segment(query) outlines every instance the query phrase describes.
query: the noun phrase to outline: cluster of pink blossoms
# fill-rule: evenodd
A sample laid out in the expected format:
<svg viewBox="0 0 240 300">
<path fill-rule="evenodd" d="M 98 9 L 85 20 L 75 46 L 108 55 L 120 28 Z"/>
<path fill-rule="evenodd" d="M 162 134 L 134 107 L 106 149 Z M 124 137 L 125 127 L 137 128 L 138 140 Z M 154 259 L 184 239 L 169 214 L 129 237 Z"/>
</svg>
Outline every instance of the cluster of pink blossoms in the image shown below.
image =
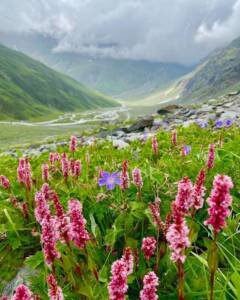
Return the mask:
<svg viewBox="0 0 240 300">
<path fill-rule="evenodd" d="M 190 179 L 186 177 L 180 181 L 178 185 L 178 193 L 176 199 L 172 205 L 172 215 L 173 223 L 169 227 L 166 234 L 166 238 L 169 244 L 169 246 L 172 252 L 171 255 L 171 259 L 175 262 L 179 262 L 184 263 L 186 257 L 184 253 L 185 249 L 190 246 L 190 242 L 188 237 L 189 231 L 185 220 L 185 216 L 188 212 L 189 209 L 192 205 L 192 190 L 193 188 Z"/>
<path fill-rule="evenodd" d="M 149 260 L 151 256 L 153 256 L 156 250 L 157 241 L 156 240 L 154 237 L 145 237 L 147 238 L 143 238 L 142 242 L 142 246 L 141 248 L 144 254 L 145 259 L 148 260 Z"/>
<path fill-rule="evenodd" d="M 202 168 L 199 173 L 196 181 L 193 188 L 192 199 L 192 206 L 193 206 L 195 210 L 201 209 L 202 208 L 204 203 L 205 187 L 204 187 L 206 175 L 204 170 Z"/>
<path fill-rule="evenodd" d="M 68 202 L 69 213 L 71 225 L 70 230 L 72 239 L 76 245 L 78 247 L 81 249 L 85 247 L 86 243 L 90 238 L 89 234 L 85 228 L 86 221 L 83 216 L 82 211 L 82 204 L 77 200 L 73 199 Z"/>
<path fill-rule="evenodd" d="M 69 149 L 71 152 L 75 152 L 77 148 L 77 137 L 75 136 L 71 136 L 69 144 Z"/>
<path fill-rule="evenodd" d="M 140 299 L 143 300 L 156 300 L 158 299 L 157 292 L 157 288 L 159 284 L 158 278 L 156 274 L 154 272 L 150 272 L 144 276 L 143 283 L 143 288 L 140 293 Z"/>
<path fill-rule="evenodd" d="M 157 155 L 158 153 L 158 143 L 157 138 L 158 137 L 154 136 L 152 138 L 152 148 L 154 155 Z"/>
<path fill-rule="evenodd" d="M 5 189 L 9 189 L 10 187 L 10 182 L 6 176 L 2 175 L 0 175 L 0 186 L 1 186 Z"/>
<path fill-rule="evenodd" d="M 49 179 L 49 168 L 48 164 L 44 163 L 46 164 L 42 164 L 41 171 L 42 169 L 42 180 L 47 182 Z"/>
<path fill-rule="evenodd" d="M 151 213 L 152 217 L 153 220 L 155 224 L 158 228 L 159 229 L 163 227 L 164 225 L 162 221 L 161 222 L 160 211 L 160 206 L 161 200 L 157 197 L 156 197 L 154 202 L 149 204 L 149 209 Z"/>
<path fill-rule="evenodd" d="M 140 189 L 142 188 L 143 184 L 142 176 L 141 174 L 141 170 L 139 168 L 135 168 L 132 172 L 133 183 L 136 184 L 134 185 Z"/>
<path fill-rule="evenodd" d="M 214 167 L 215 155 L 215 145 L 213 144 L 212 143 L 209 147 L 209 151 L 208 155 L 207 166 L 208 170 L 212 169 Z"/>
<path fill-rule="evenodd" d="M 30 190 L 32 185 L 32 181 L 31 176 L 32 176 L 31 171 L 31 166 L 27 158 L 22 158 L 19 160 L 19 164 L 17 170 L 18 179 L 19 183 L 21 183 L 25 185 L 26 189 Z"/>
<path fill-rule="evenodd" d="M 49 160 L 52 167 L 55 163 L 56 162 L 60 160 L 60 156 L 59 153 L 55 152 L 57 153 L 50 153 L 49 156 Z"/>
<path fill-rule="evenodd" d="M 177 144 L 177 131 L 175 130 L 173 130 L 172 133 L 171 141 L 173 146 L 176 146 Z"/>
<path fill-rule="evenodd" d="M 205 221 L 205 225 L 211 225 L 216 235 L 219 232 L 224 228 L 225 224 L 225 219 L 230 215 L 230 211 L 229 207 L 231 206 L 232 202 L 232 198 L 230 194 L 230 189 L 234 188 L 233 187 L 233 184 L 231 178 L 227 176 L 223 175 L 218 175 L 214 177 L 213 188 L 210 196 L 207 201 L 210 207 L 208 210 L 209 218 Z"/>
<path fill-rule="evenodd" d="M 120 175 L 120 186 L 122 190 L 125 190 L 129 188 L 130 184 L 129 180 L 128 167 L 128 161 L 126 160 L 124 161 L 123 162 L 122 167 L 122 171 Z"/>
<path fill-rule="evenodd" d="M 23 284 L 20 284 L 16 289 L 14 294 L 12 298 L 12 300 L 33 300 L 33 296 L 31 291 L 30 291 L 28 287 Z"/>
<path fill-rule="evenodd" d="M 131 248 L 126 248 L 122 257 L 122 258 L 116 261 L 112 264 L 111 271 L 111 280 L 108 285 L 109 299 L 110 300 L 125 300 L 125 293 L 126 295 L 128 289 L 127 280 L 127 276 L 131 274 L 133 271 L 133 263 L 134 259 L 133 254 Z"/>
<path fill-rule="evenodd" d="M 58 286 L 57 281 L 53 274 L 49 274 L 47 278 L 47 282 L 49 287 L 48 291 L 48 295 L 50 299 L 51 300 L 63 300 L 64 298 L 63 293 L 61 287 Z"/>
</svg>

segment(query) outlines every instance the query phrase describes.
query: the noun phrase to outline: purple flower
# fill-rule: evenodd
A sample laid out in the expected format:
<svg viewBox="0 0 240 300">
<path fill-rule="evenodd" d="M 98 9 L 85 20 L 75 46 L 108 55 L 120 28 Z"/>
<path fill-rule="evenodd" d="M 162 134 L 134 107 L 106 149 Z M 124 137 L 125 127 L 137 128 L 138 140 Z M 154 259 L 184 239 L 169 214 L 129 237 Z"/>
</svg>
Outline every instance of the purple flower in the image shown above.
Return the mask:
<svg viewBox="0 0 240 300">
<path fill-rule="evenodd" d="M 215 125 L 216 128 L 222 128 L 224 125 L 222 120 L 216 120 Z"/>
<path fill-rule="evenodd" d="M 189 145 L 184 145 L 182 148 L 182 155 L 185 156 L 189 154 L 190 154 L 190 153 L 192 149 L 193 148 Z"/>
<path fill-rule="evenodd" d="M 101 177 L 99 178 L 98 183 L 100 187 L 105 185 L 108 190 L 113 190 L 115 187 L 115 185 L 120 185 L 120 173 L 118 172 L 109 173 L 109 172 L 102 171 L 101 173 Z"/>
<path fill-rule="evenodd" d="M 225 127 L 231 127 L 233 124 L 233 120 L 229 119 L 228 118 L 225 122 Z"/>
<path fill-rule="evenodd" d="M 206 128 L 208 125 L 208 121 L 200 120 L 198 120 L 197 123 L 198 124 L 200 128 Z"/>
</svg>

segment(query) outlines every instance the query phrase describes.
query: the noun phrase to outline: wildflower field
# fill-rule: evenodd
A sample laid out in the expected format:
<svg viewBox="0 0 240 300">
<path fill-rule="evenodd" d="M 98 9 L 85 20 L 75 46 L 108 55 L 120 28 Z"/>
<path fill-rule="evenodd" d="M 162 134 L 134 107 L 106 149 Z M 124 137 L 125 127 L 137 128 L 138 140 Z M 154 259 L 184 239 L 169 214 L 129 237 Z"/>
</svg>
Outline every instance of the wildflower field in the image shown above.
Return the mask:
<svg viewBox="0 0 240 300">
<path fill-rule="evenodd" d="M 97 142 L 90 146 L 83 146 L 75 137 L 71 137 L 69 147 L 60 147 L 56 153 L 45 153 L 38 157 L 24 157 L 18 152 L 18 159 L 8 156 L 0 158 L 0 294 L 3 299 L 50 299 L 54 300 L 69 299 L 123 300 L 186 299 L 212 299 L 227 300 L 240 299 L 240 235 L 239 231 L 240 203 L 240 130 L 236 127 L 213 129 L 209 127 L 201 128 L 197 124 L 187 128 L 178 128 L 174 132 L 159 131 L 155 137 L 134 142 L 126 149 L 114 149 L 111 142 Z"/>
</svg>

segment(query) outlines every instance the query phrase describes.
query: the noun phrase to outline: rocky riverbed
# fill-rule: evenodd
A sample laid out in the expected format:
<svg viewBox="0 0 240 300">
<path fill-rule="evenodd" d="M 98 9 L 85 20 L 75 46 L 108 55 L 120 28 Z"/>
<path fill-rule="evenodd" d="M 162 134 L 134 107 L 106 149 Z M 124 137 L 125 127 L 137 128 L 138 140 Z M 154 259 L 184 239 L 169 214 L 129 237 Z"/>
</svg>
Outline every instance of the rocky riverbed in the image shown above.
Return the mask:
<svg viewBox="0 0 240 300">
<path fill-rule="evenodd" d="M 223 96 L 218 99 L 212 99 L 200 104 L 198 104 L 183 106 L 172 104 L 161 108 L 152 115 L 140 118 L 128 127 L 118 127 L 115 129 L 110 131 L 105 128 L 100 128 L 98 133 L 90 136 L 80 136 L 78 137 L 82 145 L 90 145 L 98 141 L 108 140 L 112 142 L 115 147 L 121 149 L 129 146 L 130 143 L 138 139 L 143 140 L 152 136 L 161 128 L 168 130 L 181 126 L 186 127 L 194 123 L 195 123 L 202 127 L 211 126 L 218 128 L 225 126 L 240 125 L 240 93 L 236 92 Z M 24 155 L 38 155 L 44 152 L 55 151 L 58 147 L 67 145 L 68 141 L 60 141 L 52 143 L 47 143 L 40 146 L 32 145 L 22 151 Z M 14 148 L 1 154 L 2 155 L 6 155 L 17 156 L 17 152 Z"/>
</svg>

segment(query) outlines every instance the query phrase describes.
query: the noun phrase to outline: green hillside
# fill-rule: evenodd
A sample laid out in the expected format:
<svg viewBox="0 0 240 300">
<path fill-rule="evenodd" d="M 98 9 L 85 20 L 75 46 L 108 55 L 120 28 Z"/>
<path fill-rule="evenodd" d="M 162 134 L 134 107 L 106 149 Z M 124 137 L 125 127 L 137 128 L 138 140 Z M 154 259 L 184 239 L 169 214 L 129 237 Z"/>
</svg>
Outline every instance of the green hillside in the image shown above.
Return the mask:
<svg viewBox="0 0 240 300">
<path fill-rule="evenodd" d="M 68 77 L 59 73 L 32 59 L 25 55 L 0 45 L 0 119 L 32 119 L 38 117 L 46 117 L 50 114 L 79 110 L 83 110 L 101 107 L 116 106 L 115 102 L 96 92 L 89 89 Z"/>
<path fill-rule="evenodd" d="M 101 92 L 117 98 L 129 99 L 130 98 L 137 99 L 148 94 L 153 92 L 157 89 L 166 87 L 175 80 L 180 77 L 189 72 L 192 68 L 173 63 L 168 63 L 128 60 L 119 60 L 107 58 L 96 58 L 85 56 L 75 53 L 59 53 L 52 51 L 57 45 L 57 41 L 51 38 L 34 33 L 26 34 L 7 34 L 1 33 L 0 40 L 11 48 L 16 48 L 21 51 L 59 71 L 70 76 L 76 80 L 85 84 Z"/>
</svg>

